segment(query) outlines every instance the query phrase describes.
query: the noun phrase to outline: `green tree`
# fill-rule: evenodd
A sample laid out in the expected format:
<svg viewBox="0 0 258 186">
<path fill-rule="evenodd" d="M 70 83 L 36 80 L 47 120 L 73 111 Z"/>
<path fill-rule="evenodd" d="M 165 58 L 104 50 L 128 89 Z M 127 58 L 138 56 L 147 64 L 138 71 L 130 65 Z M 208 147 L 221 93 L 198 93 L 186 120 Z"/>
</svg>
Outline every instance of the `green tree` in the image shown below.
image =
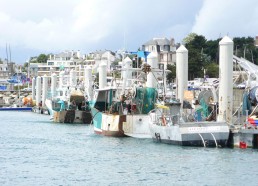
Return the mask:
<svg viewBox="0 0 258 186">
<path fill-rule="evenodd" d="M 199 50 L 198 49 L 190 48 L 190 50 L 188 50 L 188 56 L 189 54 L 188 63 L 188 78 L 189 80 L 193 79 L 197 77 L 202 77 L 203 75 L 203 70 L 202 72 L 203 65 L 204 65 L 202 60 L 202 56 Z"/>
<path fill-rule="evenodd" d="M 22 72 L 27 72 L 28 70 L 28 62 L 25 62 L 21 68 L 22 68 Z"/>
<path fill-rule="evenodd" d="M 204 53 L 205 54 L 210 57 L 210 61 L 213 62 L 214 62 L 218 63 L 219 61 L 219 43 L 220 39 L 216 39 L 218 40 L 209 40 L 206 42 L 206 46 L 203 51 Z"/>
<path fill-rule="evenodd" d="M 206 41 L 207 41 L 205 37 L 201 35 L 194 35 L 194 37 L 190 42 L 186 43 L 186 47 L 188 50 L 188 80 L 193 79 L 197 77 L 202 77 L 203 75 L 203 68 L 207 59 L 209 59 L 208 56 L 204 55 L 204 53 L 203 52 L 206 46 Z"/>
<path fill-rule="evenodd" d="M 25 62 L 23 66 L 26 68 L 28 67 L 28 62 Z"/>
<path fill-rule="evenodd" d="M 198 35 L 195 33 L 191 33 L 189 34 L 183 39 L 183 43 L 186 44 L 190 43 L 193 39 L 194 41 L 194 38 Z"/>
<path fill-rule="evenodd" d="M 174 65 L 169 65 L 171 64 L 167 65 L 167 69 L 171 71 L 167 74 L 167 81 L 170 83 L 172 83 L 176 77 L 176 66 Z"/>
<path fill-rule="evenodd" d="M 234 39 L 233 37 L 234 47 L 234 55 L 238 56 L 239 57 L 243 57 L 252 62 L 256 64 L 258 64 L 258 49 L 255 47 L 254 42 L 254 38 L 250 37 L 235 37 Z"/>
<path fill-rule="evenodd" d="M 219 62 L 219 43 L 221 38 L 214 40 L 209 40 L 207 41 L 205 37 L 201 35 L 198 35 L 194 33 L 190 33 L 186 38 L 184 38 L 185 45 L 188 50 L 188 76 L 190 80 L 196 77 L 203 77 L 204 73 L 203 69 L 207 69 L 206 74 L 210 77 L 219 77 L 219 70 L 218 66 Z M 254 37 L 237 37 L 233 38 L 234 46 L 234 55 L 237 55 L 239 57 L 244 57 L 248 60 L 258 65 L 258 48 L 255 47 L 254 42 Z"/>
<path fill-rule="evenodd" d="M 37 58 L 37 62 L 40 63 L 46 63 L 48 59 L 48 55 L 44 54 L 40 54 Z"/>
<path fill-rule="evenodd" d="M 215 63 L 211 63 L 209 64 L 205 67 L 206 71 L 206 75 L 208 75 L 210 79 L 211 78 L 219 78 L 219 65 Z"/>
</svg>

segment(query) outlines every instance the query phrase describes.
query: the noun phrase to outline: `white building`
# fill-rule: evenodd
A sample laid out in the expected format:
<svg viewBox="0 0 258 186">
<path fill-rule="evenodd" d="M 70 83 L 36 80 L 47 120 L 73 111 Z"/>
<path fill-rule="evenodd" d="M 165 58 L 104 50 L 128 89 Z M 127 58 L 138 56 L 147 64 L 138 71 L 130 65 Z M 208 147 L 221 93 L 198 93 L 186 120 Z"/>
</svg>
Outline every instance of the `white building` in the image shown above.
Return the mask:
<svg viewBox="0 0 258 186">
<path fill-rule="evenodd" d="M 47 63 L 36 63 L 30 62 L 29 66 L 30 72 L 31 77 L 38 76 L 42 76 L 45 74 L 49 76 L 53 73 L 59 74 L 60 71 L 63 70 L 68 74 L 71 69 L 73 69 L 77 71 L 77 75 L 79 76 L 83 76 L 83 67 L 86 63 L 82 57 L 80 53 L 80 51 L 75 52 L 73 51 L 65 51 L 58 54 L 50 54 Z"/>
<path fill-rule="evenodd" d="M 13 85 L 7 82 L 9 81 L 7 81 L 14 73 L 18 72 L 18 70 L 19 66 L 13 62 L 8 62 L 6 59 L 0 62 L 0 90 L 6 90 L 4 89 L 13 90 Z"/>
<path fill-rule="evenodd" d="M 47 63 L 36 63 L 30 62 L 29 65 L 29 72 L 31 77 L 39 76 L 43 76 L 45 73 L 48 77 L 49 76 L 53 73 L 59 74 L 60 71 L 65 71 L 65 74 L 68 75 L 71 69 L 75 70 L 77 73 L 77 77 L 79 77 L 79 79 L 82 79 L 84 74 L 84 70 L 85 66 L 89 66 L 92 68 L 92 72 L 93 74 L 98 72 L 98 67 L 101 62 L 106 62 L 108 72 L 110 69 L 111 63 L 115 61 L 115 55 L 113 52 L 109 51 L 99 51 L 85 55 L 81 55 L 80 51 L 75 52 L 73 51 L 65 51 L 58 54 L 53 54 L 49 55 L 49 60 L 48 58 Z"/>
<path fill-rule="evenodd" d="M 89 58 L 95 61 L 95 66 L 94 64 L 93 69 L 97 70 L 98 66 L 101 62 L 105 62 L 107 65 L 107 71 L 110 71 L 111 69 L 111 65 L 116 59 L 116 54 L 113 52 L 109 50 L 104 50 L 106 51 L 99 51 L 93 52 L 87 55 L 88 57 Z"/>
<path fill-rule="evenodd" d="M 142 50 L 145 51 L 157 53 L 158 57 L 158 61 L 166 66 L 169 64 L 175 64 L 176 62 L 176 49 L 175 42 L 173 38 L 171 39 L 170 40 L 165 37 L 163 38 L 154 38 L 150 40 L 142 45 Z"/>
<path fill-rule="evenodd" d="M 8 62 L 7 60 L 3 60 L 2 62 L 1 60 L 0 67 L 0 79 L 7 79 L 16 72 L 18 72 L 18 66 L 13 62 Z"/>
</svg>

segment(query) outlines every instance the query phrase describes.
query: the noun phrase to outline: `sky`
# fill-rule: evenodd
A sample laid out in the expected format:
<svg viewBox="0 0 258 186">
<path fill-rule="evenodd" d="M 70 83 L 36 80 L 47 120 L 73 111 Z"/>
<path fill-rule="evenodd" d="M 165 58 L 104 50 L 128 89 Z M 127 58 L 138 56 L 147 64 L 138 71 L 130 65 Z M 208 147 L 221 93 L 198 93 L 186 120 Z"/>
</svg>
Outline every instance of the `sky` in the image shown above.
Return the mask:
<svg viewBox="0 0 258 186">
<path fill-rule="evenodd" d="M 155 37 L 161 37 L 174 38 L 176 43 L 181 43 L 183 38 L 192 32 L 205 36 L 208 39 L 215 39 L 227 35 L 232 38 L 235 37 L 255 37 L 258 33 L 258 0 L 154 0 L 21 0 L 0 0 L 0 58 L 6 58 L 6 44 L 11 50 L 11 60 L 21 65 L 31 57 L 41 54 L 57 53 L 67 50 L 80 50 L 83 54 L 100 50 L 110 50 L 115 51 L 121 49 L 125 49 L 128 51 L 136 51 L 142 44 Z"/>
</svg>

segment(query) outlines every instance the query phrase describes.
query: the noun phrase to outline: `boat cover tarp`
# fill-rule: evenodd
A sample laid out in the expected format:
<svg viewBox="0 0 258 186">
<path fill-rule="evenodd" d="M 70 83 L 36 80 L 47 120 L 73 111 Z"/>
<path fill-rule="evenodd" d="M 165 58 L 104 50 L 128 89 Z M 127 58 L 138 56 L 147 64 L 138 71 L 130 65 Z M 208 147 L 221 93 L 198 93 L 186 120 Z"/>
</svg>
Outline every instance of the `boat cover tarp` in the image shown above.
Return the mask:
<svg viewBox="0 0 258 186">
<path fill-rule="evenodd" d="M 136 95 L 133 101 L 137 106 L 137 111 L 141 114 L 147 114 L 152 110 L 154 109 L 157 96 L 157 92 L 155 88 L 137 88 L 136 91 Z"/>
<path fill-rule="evenodd" d="M 147 58 L 147 56 L 151 53 L 147 51 L 138 51 L 136 52 L 131 52 L 129 53 L 134 54 L 138 56 L 138 57 Z"/>
<path fill-rule="evenodd" d="M 250 100 L 248 96 L 248 93 L 246 92 L 244 92 L 243 97 L 243 102 L 242 111 L 243 115 L 246 115 L 246 110 L 248 110 L 248 115 L 251 114 L 251 110 L 252 112 L 251 108 L 251 104 Z M 251 92 L 250 90 L 249 96 L 251 96 Z M 253 96 L 253 93 L 252 94 Z"/>
</svg>

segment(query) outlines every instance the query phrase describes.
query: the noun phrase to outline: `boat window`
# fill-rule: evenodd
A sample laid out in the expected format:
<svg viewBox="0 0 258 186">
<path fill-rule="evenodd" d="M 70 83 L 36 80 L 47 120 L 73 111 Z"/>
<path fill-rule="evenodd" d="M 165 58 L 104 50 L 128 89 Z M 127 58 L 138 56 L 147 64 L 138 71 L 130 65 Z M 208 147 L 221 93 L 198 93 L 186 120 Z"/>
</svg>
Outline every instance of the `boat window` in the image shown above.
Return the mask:
<svg viewBox="0 0 258 186">
<path fill-rule="evenodd" d="M 179 116 L 178 115 L 174 115 L 173 117 L 172 115 L 172 123 L 174 124 L 178 124 L 179 122 Z"/>
</svg>

